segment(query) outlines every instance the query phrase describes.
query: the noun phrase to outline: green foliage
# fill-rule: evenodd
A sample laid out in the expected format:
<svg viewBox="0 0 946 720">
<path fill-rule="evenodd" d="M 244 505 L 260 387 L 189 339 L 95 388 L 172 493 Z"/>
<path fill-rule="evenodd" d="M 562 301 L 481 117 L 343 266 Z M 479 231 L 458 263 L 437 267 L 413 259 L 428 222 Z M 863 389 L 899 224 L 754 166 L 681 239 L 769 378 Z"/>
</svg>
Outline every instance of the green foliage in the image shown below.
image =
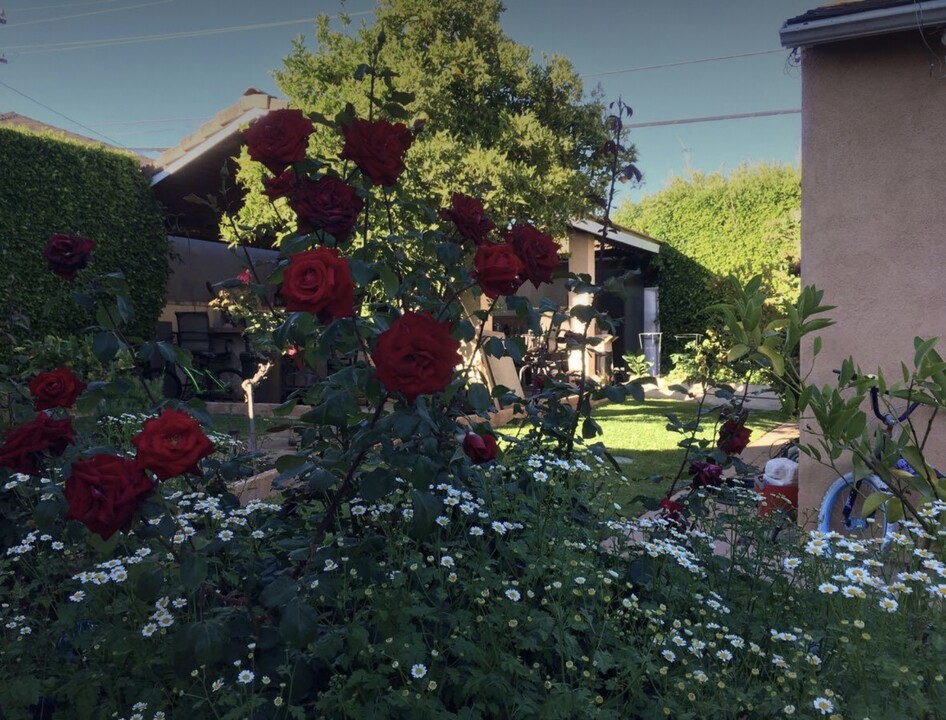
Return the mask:
<svg viewBox="0 0 946 720">
<path fill-rule="evenodd" d="M 569 218 L 586 216 L 593 208 L 588 199 L 590 189 L 601 196 L 606 192 L 607 158 L 600 152 L 609 138 L 601 123 L 605 108 L 597 99 L 585 100 L 581 81 L 566 58 L 554 56 L 539 64 L 531 60 L 531 50 L 505 37 L 498 20 L 503 6 L 496 0 L 471 3 L 464 0 L 382 0 L 376 11 L 376 22 L 353 36 L 330 30 L 327 17 L 320 18 L 314 52 L 298 41 L 275 78 L 293 106 L 332 119 L 350 102 L 359 117 L 368 117 L 364 65 L 390 69 L 373 78 L 385 115 L 410 125 L 412 120 L 427 121 L 410 151 L 404 187 L 434 195 L 442 207 L 456 191 L 481 197 L 494 217 L 528 219 L 553 232 L 560 232 Z M 243 157 L 238 179 L 252 190 L 238 221 L 248 227 L 281 226 L 268 200 L 261 195 L 262 170 Z M 341 149 L 337 132 L 320 132 L 309 147 L 316 157 L 331 158 Z M 386 35 L 376 63 L 371 58 L 381 30 Z M 233 228 L 224 224 L 223 234 L 234 238 Z"/>
<path fill-rule="evenodd" d="M 130 297 L 134 318 L 131 328 L 135 335 L 148 335 L 163 305 L 168 274 L 168 243 L 161 214 L 137 161 L 128 154 L 4 128 L 0 130 L 0 155 L 3 159 L 3 171 L 0 175 L 0 309 L 0 328 L 16 336 L 23 336 L 22 329 L 8 326 L 14 313 L 24 316 L 35 338 L 48 334 L 66 336 L 92 324 L 92 309 L 76 307 L 71 297 L 73 292 L 87 292 L 92 275 L 122 271 L 135 291 Z M 42 254 L 52 233 L 78 233 L 96 240 L 92 263 L 71 283 L 49 272 Z"/>
<path fill-rule="evenodd" d="M 615 221 L 657 237 L 665 243 L 657 259 L 660 294 L 660 325 L 663 332 L 663 351 L 666 356 L 682 351 L 684 342 L 673 338 L 676 334 L 701 333 L 719 323 L 706 307 L 730 298 L 725 281 L 726 276 L 733 275 L 743 282 L 756 275 L 762 275 L 771 307 L 795 296 L 799 288 L 798 269 L 800 245 L 800 173 L 794 168 L 775 164 L 739 168 L 728 175 L 694 173 L 688 179 L 677 178 L 665 189 L 635 204 L 625 204 L 615 214 Z"/>
</svg>

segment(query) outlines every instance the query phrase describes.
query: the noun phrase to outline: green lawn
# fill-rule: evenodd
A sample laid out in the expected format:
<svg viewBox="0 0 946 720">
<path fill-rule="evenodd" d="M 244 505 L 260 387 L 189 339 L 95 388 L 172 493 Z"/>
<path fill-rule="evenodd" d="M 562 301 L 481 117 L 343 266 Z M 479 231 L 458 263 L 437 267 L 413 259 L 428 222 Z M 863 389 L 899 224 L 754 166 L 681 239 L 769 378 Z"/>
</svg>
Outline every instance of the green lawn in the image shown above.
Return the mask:
<svg viewBox="0 0 946 720">
<path fill-rule="evenodd" d="M 697 406 L 695 402 L 660 399 L 647 399 L 644 403 L 607 404 L 596 409 L 593 414 L 605 433 L 599 438 L 613 455 L 622 459 L 621 467 L 629 482 L 626 488 L 618 489 L 619 502 L 629 506 L 634 496 L 660 497 L 665 493 L 680 467 L 685 452 L 676 444 L 684 437 L 666 429 L 668 414 L 675 413 L 683 421 L 694 419 Z M 752 411 L 746 425 L 752 430 L 752 439 L 756 439 L 786 421 L 787 416 L 780 412 Z M 709 438 L 714 425 L 712 415 L 706 417 L 703 437 Z M 663 475 L 667 480 L 657 483 L 647 479 L 656 475 Z"/>
</svg>

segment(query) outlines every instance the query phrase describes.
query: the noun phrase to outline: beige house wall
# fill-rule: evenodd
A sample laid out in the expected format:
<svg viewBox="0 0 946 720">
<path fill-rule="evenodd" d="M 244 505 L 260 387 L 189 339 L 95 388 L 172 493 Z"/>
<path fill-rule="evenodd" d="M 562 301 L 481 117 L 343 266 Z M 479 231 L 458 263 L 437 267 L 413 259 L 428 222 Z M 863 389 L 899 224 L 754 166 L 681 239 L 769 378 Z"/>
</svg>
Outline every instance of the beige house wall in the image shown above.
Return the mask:
<svg viewBox="0 0 946 720">
<path fill-rule="evenodd" d="M 900 361 L 912 366 L 914 336 L 946 336 L 946 80 L 942 46 L 936 40 L 937 59 L 917 31 L 806 48 L 802 55 L 802 281 L 825 290 L 825 302 L 838 307 L 830 314 L 838 323 L 822 333 L 824 351 L 814 360 L 812 381 L 820 385 L 836 381 L 831 371 L 850 355 L 868 373 L 879 367 L 899 378 Z M 800 507 L 816 508 L 835 473 L 806 458 L 801 468 Z M 802 368 L 812 366 L 811 341 L 802 348 Z M 941 427 L 930 446 L 946 449 Z M 933 461 L 946 468 L 946 451 Z M 803 421 L 803 440 L 812 441 Z M 849 470 L 849 461 L 841 460 L 842 469 Z M 946 339 L 938 349 L 946 354 Z"/>
</svg>

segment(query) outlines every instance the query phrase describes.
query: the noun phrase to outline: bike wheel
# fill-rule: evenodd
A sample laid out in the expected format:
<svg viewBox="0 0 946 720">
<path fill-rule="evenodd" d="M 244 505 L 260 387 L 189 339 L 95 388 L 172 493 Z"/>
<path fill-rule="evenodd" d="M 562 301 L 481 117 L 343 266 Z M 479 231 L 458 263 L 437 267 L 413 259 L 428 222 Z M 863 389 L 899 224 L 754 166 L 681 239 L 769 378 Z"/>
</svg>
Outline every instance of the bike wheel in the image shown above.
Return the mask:
<svg viewBox="0 0 946 720">
<path fill-rule="evenodd" d="M 819 509 L 818 529 L 822 532 L 835 532 L 843 536 L 868 540 L 883 539 L 891 529 L 888 524 L 883 506 L 866 518 L 861 511 L 865 500 L 875 492 L 887 489 L 884 483 L 875 476 L 866 477 L 856 483 L 851 472 L 836 479 L 828 489 Z"/>
<path fill-rule="evenodd" d="M 240 373 L 234 370 L 225 369 L 215 373 L 213 381 L 216 387 L 211 394 L 216 399 L 233 402 L 243 402 L 245 394 L 242 385 L 244 378 Z"/>
</svg>

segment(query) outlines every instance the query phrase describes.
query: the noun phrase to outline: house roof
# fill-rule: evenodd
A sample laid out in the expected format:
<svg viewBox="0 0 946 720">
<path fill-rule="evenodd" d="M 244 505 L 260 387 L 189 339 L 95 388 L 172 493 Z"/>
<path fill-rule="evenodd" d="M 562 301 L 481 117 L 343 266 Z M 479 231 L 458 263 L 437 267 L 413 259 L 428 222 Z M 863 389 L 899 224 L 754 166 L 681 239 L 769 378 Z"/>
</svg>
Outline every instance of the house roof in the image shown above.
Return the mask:
<svg viewBox="0 0 946 720">
<path fill-rule="evenodd" d="M 602 242 L 640 249 L 655 254 L 659 253 L 661 242 L 656 239 L 637 231 L 610 224 L 607 229 L 607 233 L 602 237 L 604 225 L 597 221 L 589 219 L 569 221 L 569 227 L 597 236 Z"/>
<path fill-rule="evenodd" d="M 156 185 L 189 165 L 206 161 L 208 155 L 216 159 L 223 160 L 238 152 L 243 142 L 243 129 L 250 122 L 274 109 L 284 109 L 287 103 L 255 88 L 248 88 L 238 102 L 220 111 L 193 133 L 185 137 L 174 146 L 164 151 L 153 163 L 155 172 L 151 185 Z"/>
<path fill-rule="evenodd" d="M 946 0 L 854 0 L 820 7 L 785 21 L 780 32 L 782 47 L 803 47 L 864 37 L 938 26 L 946 24 Z"/>
<path fill-rule="evenodd" d="M 254 88 L 249 88 L 237 103 L 220 111 L 193 133 L 185 137 L 175 146 L 166 150 L 153 162 L 151 184 L 156 197 L 166 208 L 169 230 L 173 234 L 210 240 L 219 238 L 220 211 L 187 200 L 192 196 L 203 198 L 213 196 L 221 209 L 226 210 L 242 203 L 243 193 L 232 180 L 237 173 L 233 158 L 239 155 L 244 139 L 243 131 L 250 122 L 272 110 L 288 107 L 285 102 Z M 225 196 L 221 187 L 221 170 L 224 166 L 228 169 L 229 179 Z"/>
</svg>

